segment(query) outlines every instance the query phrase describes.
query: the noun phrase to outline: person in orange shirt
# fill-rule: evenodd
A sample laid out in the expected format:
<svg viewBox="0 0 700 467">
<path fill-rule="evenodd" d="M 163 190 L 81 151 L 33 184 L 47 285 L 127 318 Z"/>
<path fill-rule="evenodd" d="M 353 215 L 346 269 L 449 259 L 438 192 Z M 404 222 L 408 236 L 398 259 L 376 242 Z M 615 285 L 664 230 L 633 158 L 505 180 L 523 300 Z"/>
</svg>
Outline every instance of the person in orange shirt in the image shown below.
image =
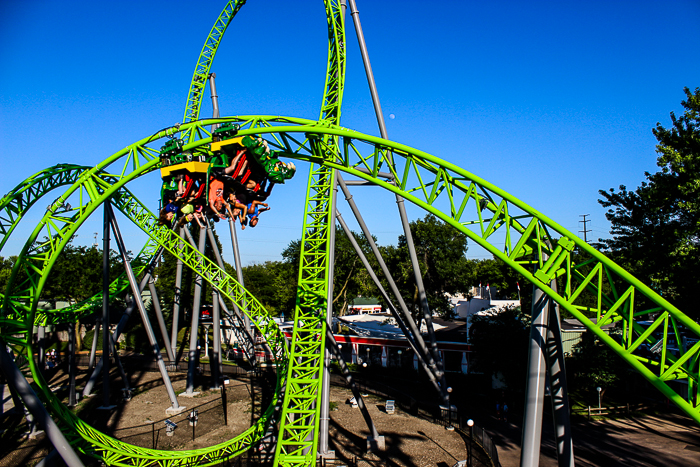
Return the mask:
<svg viewBox="0 0 700 467">
<path fill-rule="evenodd" d="M 225 218 L 225 210 L 228 206 L 223 196 L 224 194 L 224 182 L 211 176 L 209 188 L 209 205 L 212 210 L 219 217 L 223 219 Z"/>
</svg>

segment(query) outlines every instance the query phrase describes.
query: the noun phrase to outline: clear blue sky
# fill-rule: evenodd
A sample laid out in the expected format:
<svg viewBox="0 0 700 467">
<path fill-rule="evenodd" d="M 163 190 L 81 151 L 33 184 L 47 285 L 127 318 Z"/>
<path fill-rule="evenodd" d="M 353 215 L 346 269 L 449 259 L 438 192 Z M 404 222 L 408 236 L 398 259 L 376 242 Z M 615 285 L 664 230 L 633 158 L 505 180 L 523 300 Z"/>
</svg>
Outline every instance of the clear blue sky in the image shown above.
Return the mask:
<svg viewBox="0 0 700 467">
<path fill-rule="evenodd" d="M 700 1 L 528 1 L 450 1 L 438 2 L 357 0 L 390 138 L 460 165 L 522 199 L 575 233 L 582 229 L 579 214 L 590 214 L 591 238 L 605 237 L 609 229 L 596 191 L 624 184 L 636 188 L 646 171 L 655 171 L 655 140 L 650 130 L 659 122 L 670 125 L 669 111 L 681 113 L 682 87 L 700 87 Z M 134 141 L 182 120 L 191 75 L 203 43 L 225 2 L 137 1 L 112 2 L 5 0 L 0 3 L 0 156 L 3 166 L 0 193 L 6 193 L 24 178 L 46 167 L 63 162 L 93 165 Z M 326 67 L 326 24 L 321 0 L 296 2 L 249 0 L 227 30 L 214 65 L 222 115 L 273 114 L 310 118 L 318 118 Z M 307 167 L 302 167 L 289 185 L 277 188 L 270 199 L 273 210 L 265 214 L 257 228 L 240 233 L 244 262 L 275 260 L 289 241 L 300 237 Z M 348 67 L 341 125 L 371 134 L 378 132 L 354 32 L 348 20 Z M 356 190 L 358 202 L 381 245 L 395 242 L 401 229 L 393 198 L 372 187 Z M 52 197 L 33 211 L 0 255 L 16 254 Z M 152 178 L 134 188 L 142 200 L 157 209 L 158 178 Z M 101 232 L 101 219 L 94 219 L 79 232 L 78 243 L 93 243 L 93 232 Z M 130 248 L 137 249 L 144 237 L 134 228 L 123 226 Z M 471 247 L 469 257 L 488 257 L 481 250 Z M 212 114 L 208 100 L 201 116 Z M 338 202 L 347 219 L 350 211 Z M 411 208 L 413 218 L 424 214 Z"/>
</svg>

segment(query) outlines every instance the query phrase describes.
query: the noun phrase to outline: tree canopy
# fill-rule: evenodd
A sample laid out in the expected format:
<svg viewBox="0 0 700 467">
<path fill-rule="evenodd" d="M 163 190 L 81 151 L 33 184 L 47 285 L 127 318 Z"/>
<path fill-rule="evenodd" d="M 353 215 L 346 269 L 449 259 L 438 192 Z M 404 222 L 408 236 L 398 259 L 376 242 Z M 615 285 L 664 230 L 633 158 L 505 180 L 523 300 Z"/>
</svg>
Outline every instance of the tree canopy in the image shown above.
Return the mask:
<svg viewBox="0 0 700 467">
<path fill-rule="evenodd" d="M 429 305 L 432 311 L 448 317 L 452 310 L 446 294 L 467 293 L 474 280 L 474 264 L 467 259 L 467 236 L 441 221 L 429 213 L 425 218 L 416 220 L 410 223 L 410 227 Z M 412 315 L 421 315 L 418 292 L 410 259 L 406 236 L 400 235 L 397 246 L 389 246 L 382 249 L 388 266 L 404 297 L 411 308 Z"/>
<path fill-rule="evenodd" d="M 698 313 L 693 311 L 694 293 L 697 287 L 697 267 L 700 257 L 700 87 L 693 92 L 685 88 L 686 99 L 681 102 L 685 110 L 682 116 L 678 117 L 671 111 L 672 127 L 666 128 L 659 123 L 652 131 L 658 142 L 656 147 L 658 171 L 654 173 L 645 173 L 645 180 L 635 190 L 629 190 L 622 184 L 619 189 L 601 190 L 599 203 L 608 210 L 605 217 L 612 223 L 611 233 L 613 238 L 600 240 L 602 246 L 610 256 L 685 312 L 697 319 Z"/>
<path fill-rule="evenodd" d="M 473 316 L 470 333 L 475 352 L 474 369 L 495 376 L 500 376 L 505 384 L 512 390 L 523 391 L 525 387 L 527 372 L 529 329 L 529 315 L 522 313 L 520 307 L 511 307 L 494 316 Z"/>
<path fill-rule="evenodd" d="M 467 259 L 467 237 L 431 214 L 410 223 L 411 228 L 430 308 L 444 316 L 451 315 L 451 307 L 446 294 L 467 294 L 470 287 L 481 281 L 485 284 L 489 283 L 500 291 L 500 296 L 516 298 L 518 294 L 516 282 L 525 282 L 505 264 L 495 259 L 479 261 Z M 282 254 L 283 261 L 271 261 L 244 267 L 245 286 L 275 315 L 283 313 L 288 317 L 292 317 L 295 301 L 301 241 L 296 239 L 289 244 Z M 335 315 L 343 315 L 352 301 L 359 297 L 379 297 L 379 292 L 343 230 L 337 226 L 335 254 L 333 303 Z M 416 285 L 405 236 L 401 235 L 396 245 L 380 246 L 380 251 L 404 299 L 416 317 L 422 316 Z M 366 238 L 359 233 L 352 234 L 385 288 L 389 289 Z M 529 288 L 524 287 L 524 296 L 529 294 Z"/>
<path fill-rule="evenodd" d="M 49 301 L 66 301 L 74 303 L 88 299 L 102 290 L 102 250 L 95 247 L 81 246 L 76 246 L 71 239 L 55 262 L 42 290 L 41 299 Z M 0 293 L 4 293 L 14 265 L 17 260 L 17 256 L 12 256 L 8 258 L 0 257 Z M 115 251 L 110 250 L 110 280 L 114 280 L 123 270 L 121 258 Z M 20 271 L 20 276 L 14 283 L 21 283 L 24 279 L 23 271 Z"/>
</svg>

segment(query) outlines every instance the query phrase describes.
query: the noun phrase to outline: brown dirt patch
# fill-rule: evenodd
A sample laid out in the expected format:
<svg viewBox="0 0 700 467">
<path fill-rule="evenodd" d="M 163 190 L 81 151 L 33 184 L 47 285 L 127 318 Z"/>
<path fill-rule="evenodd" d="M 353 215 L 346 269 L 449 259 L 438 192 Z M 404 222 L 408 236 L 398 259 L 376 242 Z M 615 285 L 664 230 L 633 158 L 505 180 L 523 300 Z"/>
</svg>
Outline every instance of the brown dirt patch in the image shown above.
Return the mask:
<svg viewBox="0 0 700 467">
<path fill-rule="evenodd" d="M 131 400 L 117 403 L 117 408 L 111 411 L 96 410 L 102 403 L 102 396 L 99 392 L 93 397 L 80 401 L 77 411 L 81 418 L 104 433 L 134 445 L 150 448 L 180 450 L 195 449 L 220 443 L 239 434 L 249 427 L 269 403 L 272 381 L 268 378 L 242 375 L 232 379 L 226 387 L 228 414 L 228 425 L 224 425 L 223 408 L 220 390 L 195 389 L 202 392 L 193 398 L 178 395 L 178 403 L 188 408 L 183 414 L 167 416 L 165 410 L 172 405 L 158 372 L 148 371 L 130 372 L 131 384 L 136 393 Z M 386 451 L 378 455 L 366 453 L 366 438 L 369 432 L 360 411 L 347 403 L 352 394 L 347 388 L 332 387 L 331 394 L 332 407 L 330 426 L 330 448 L 334 450 L 338 458 L 347 462 L 357 458 L 384 460 L 388 465 L 405 466 L 451 466 L 466 456 L 465 442 L 459 434 L 406 413 L 397 408 L 394 414 L 387 414 L 384 408 L 385 400 L 369 395 L 365 400 L 378 431 L 386 439 Z M 6 415 L 3 419 L 8 427 L 3 445 L 0 449 L 0 466 L 33 465 L 47 455 L 51 447 L 46 437 L 42 435 L 33 440 L 26 439 L 26 422 L 22 416 Z M 49 381 L 60 397 L 67 396 L 65 375 L 57 374 Z M 185 392 L 186 374 L 174 372 L 171 376 L 175 393 Z M 110 387 L 115 401 L 123 386 L 120 377 L 113 375 Z M 199 421 L 193 433 L 186 416 L 195 407 L 199 412 Z M 173 420 L 178 426 L 172 436 L 166 436 L 165 419 Z M 81 389 L 87 375 L 83 373 L 77 384 Z"/>
</svg>

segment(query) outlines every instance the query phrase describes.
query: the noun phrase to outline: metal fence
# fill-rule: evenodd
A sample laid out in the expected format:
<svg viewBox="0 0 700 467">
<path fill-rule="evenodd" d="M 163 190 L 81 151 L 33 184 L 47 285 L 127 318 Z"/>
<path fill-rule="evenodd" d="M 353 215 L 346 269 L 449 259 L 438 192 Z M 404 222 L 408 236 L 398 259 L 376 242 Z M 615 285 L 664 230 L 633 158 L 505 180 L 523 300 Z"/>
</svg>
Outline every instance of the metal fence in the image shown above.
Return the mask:
<svg viewBox="0 0 700 467">
<path fill-rule="evenodd" d="M 426 419 L 443 426 L 452 426 L 461 431 L 464 436 L 469 437 L 482 448 L 493 467 L 501 467 L 496 446 L 484 428 L 475 425 L 470 428 L 466 424 L 466 420 L 460 417 L 456 407 L 448 407 L 420 401 L 410 395 L 384 384 L 356 379 L 355 382 L 360 392 L 369 393 L 387 399 L 394 399 L 397 407 L 400 407 L 403 411 L 415 416 Z M 346 386 L 346 380 L 338 374 L 331 374 L 331 383 L 340 386 Z M 372 464 L 368 462 L 377 462 L 361 459 L 355 459 L 359 462 L 366 462 L 362 464 L 349 464 L 353 466 L 360 466 L 367 467 L 376 465 L 380 466 L 385 464 Z"/>
<path fill-rule="evenodd" d="M 373 460 L 355 457 L 348 461 L 337 459 L 332 459 L 320 458 L 317 463 L 317 467 L 386 467 L 387 463 L 382 460 Z"/>
<path fill-rule="evenodd" d="M 167 417 L 144 424 L 121 429 L 107 430 L 109 435 L 128 443 L 142 447 L 156 449 L 171 449 L 194 439 L 198 436 L 224 425 L 224 407 L 221 399 L 216 399 L 190 408 L 184 412 L 173 416 Z M 192 425 L 188 417 L 196 410 L 197 419 L 196 424 Z M 172 423 L 171 428 L 167 428 L 169 423 Z"/>
<path fill-rule="evenodd" d="M 498 456 L 497 448 L 492 439 L 483 428 L 475 425 L 471 427 L 460 426 L 460 430 L 467 435 L 471 437 L 473 441 L 480 445 L 490 459 L 494 467 L 500 467 L 501 465 Z"/>
</svg>

